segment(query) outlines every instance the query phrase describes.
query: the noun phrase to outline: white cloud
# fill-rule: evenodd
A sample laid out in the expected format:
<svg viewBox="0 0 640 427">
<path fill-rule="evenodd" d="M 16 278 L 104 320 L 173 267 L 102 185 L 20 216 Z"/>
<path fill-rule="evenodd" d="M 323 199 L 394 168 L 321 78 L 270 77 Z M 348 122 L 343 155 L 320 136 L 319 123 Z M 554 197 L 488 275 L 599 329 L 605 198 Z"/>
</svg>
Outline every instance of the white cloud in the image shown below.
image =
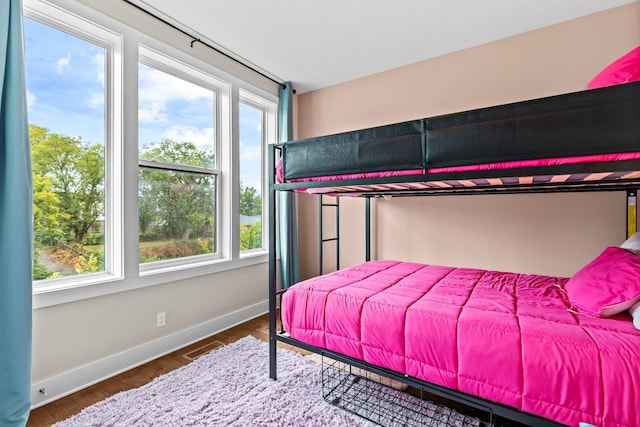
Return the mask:
<svg viewBox="0 0 640 427">
<path fill-rule="evenodd" d="M 105 74 L 104 67 L 105 55 L 103 50 L 94 54 L 89 61 L 95 74 L 95 79 L 101 86 L 103 90 L 102 91 L 98 90 L 89 94 L 89 98 L 86 102 L 89 107 L 94 110 L 101 109 L 104 105 L 104 99 L 105 95 L 104 91 L 105 83 Z M 66 58 L 70 58 L 68 54 Z"/>
<path fill-rule="evenodd" d="M 260 181 L 246 182 L 242 181 L 242 183 L 243 187 L 247 188 L 251 187 L 257 190 L 258 192 L 259 193 L 262 187 L 261 183 Z"/>
<path fill-rule="evenodd" d="M 70 63 L 70 59 L 71 57 L 70 53 L 67 53 L 66 57 L 58 59 L 56 65 L 56 72 L 61 75 L 64 71 L 64 69 L 68 67 Z"/>
<path fill-rule="evenodd" d="M 37 99 L 37 97 L 31 92 L 27 90 L 26 93 L 27 107 L 29 111 L 35 103 Z"/>
<path fill-rule="evenodd" d="M 200 149 L 211 150 L 213 149 L 214 137 L 214 128 L 209 128 L 199 129 L 191 127 L 181 126 L 173 126 L 167 130 L 167 137 L 177 142 L 190 142 L 194 144 Z"/>
<path fill-rule="evenodd" d="M 104 52 L 98 52 L 90 59 L 96 73 L 96 80 L 101 83 L 101 84 L 104 89 L 105 81 L 105 77 L 104 66 L 105 56 Z"/>
<path fill-rule="evenodd" d="M 141 66 L 139 72 L 139 120 L 146 122 L 160 122 L 165 121 L 167 117 L 165 111 L 169 102 L 182 100 L 185 101 L 195 101 L 204 99 L 213 101 L 213 95 L 212 91 L 201 87 L 181 79 L 149 67 Z"/>
<path fill-rule="evenodd" d="M 255 144 L 248 145 L 240 142 L 240 155 L 242 160 L 253 161 L 261 161 L 262 157 L 262 151 L 260 146 Z"/>
<path fill-rule="evenodd" d="M 144 107 L 140 107 L 138 111 L 138 118 L 139 122 L 146 123 L 159 123 L 166 122 L 168 117 L 166 113 L 163 113 L 164 107 L 161 105 L 151 103 L 147 103 Z"/>
<path fill-rule="evenodd" d="M 97 109 L 101 108 L 104 104 L 104 93 L 100 92 L 94 92 L 91 96 L 88 102 L 89 107 L 93 109 Z"/>
<path fill-rule="evenodd" d="M 262 133 L 262 122 L 260 119 L 256 119 L 245 117 L 241 117 L 241 124 L 244 128 L 244 126 L 253 128 L 253 130 L 259 135 L 263 134 Z"/>
</svg>

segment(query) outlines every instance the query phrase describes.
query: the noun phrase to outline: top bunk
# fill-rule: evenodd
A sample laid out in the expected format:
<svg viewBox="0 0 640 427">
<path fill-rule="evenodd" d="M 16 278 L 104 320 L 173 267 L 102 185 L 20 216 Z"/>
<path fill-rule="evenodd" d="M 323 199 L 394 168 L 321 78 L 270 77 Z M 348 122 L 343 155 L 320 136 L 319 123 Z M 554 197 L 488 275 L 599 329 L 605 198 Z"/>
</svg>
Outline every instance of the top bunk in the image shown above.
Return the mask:
<svg viewBox="0 0 640 427">
<path fill-rule="evenodd" d="M 483 192 L 534 192 L 620 190 L 640 188 L 640 81 L 409 121 L 400 123 L 276 144 L 270 153 L 272 165 L 271 189 L 334 195 L 381 196 L 445 194 L 461 194 Z"/>
</svg>

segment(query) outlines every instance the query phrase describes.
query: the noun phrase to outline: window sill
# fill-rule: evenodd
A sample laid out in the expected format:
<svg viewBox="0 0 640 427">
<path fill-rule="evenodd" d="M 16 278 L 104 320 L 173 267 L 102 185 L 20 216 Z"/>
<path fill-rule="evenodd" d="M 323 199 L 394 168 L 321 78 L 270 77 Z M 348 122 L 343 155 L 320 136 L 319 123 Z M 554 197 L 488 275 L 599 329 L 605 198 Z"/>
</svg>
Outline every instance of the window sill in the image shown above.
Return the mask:
<svg viewBox="0 0 640 427">
<path fill-rule="evenodd" d="M 33 288 L 33 309 L 37 309 L 92 298 L 139 289 L 151 286 L 213 274 L 229 270 L 247 267 L 268 262 L 268 252 L 261 251 L 235 260 L 211 260 L 197 264 L 182 265 L 150 269 L 141 272 L 137 277 L 117 278 L 106 274 L 87 278 L 83 280 L 67 280 Z"/>
</svg>

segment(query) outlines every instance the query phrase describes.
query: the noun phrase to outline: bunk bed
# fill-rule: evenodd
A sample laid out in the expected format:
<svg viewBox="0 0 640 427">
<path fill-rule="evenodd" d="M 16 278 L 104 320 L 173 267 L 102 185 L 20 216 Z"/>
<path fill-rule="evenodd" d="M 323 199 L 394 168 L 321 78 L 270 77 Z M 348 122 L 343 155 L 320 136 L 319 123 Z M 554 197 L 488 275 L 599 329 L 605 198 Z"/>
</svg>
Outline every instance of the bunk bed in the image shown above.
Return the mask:
<svg viewBox="0 0 640 427">
<path fill-rule="evenodd" d="M 640 296 L 640 290 L 623 301 L 610 301 L 597 307 L 579 301 L 592 275 L 629 263 L 632 277 L 638 277 L 639 255 L 622 248 L 610 248 L 570 279 L 370 259 L 368 239 L 364 264 L 306 280 L 281 291 L 276 285 L 276 192 L 293 191 L 365 198 L 367 215 L 371 198 L 389 196 L 580 191 L 627 191 L 629 201 L 635 200 L 640 184 L 640 82 L 617 85 L 274 145 L 269 155 L 270 173 L 270 377 L 277 377 L 276 347 L 278 342 L 304 348 L 460 402 L 488 410 L 492 426 L 497 419 L 538 426 L 589 424 L 620 427 L 640 424 L 640 415 L 635 409 L 635 389 L 640 382 L 640 331 L 635 329 L 627 310 Z M 631 287 L 615 282 L 611 291 L 622 295 Z M 278 331 L 277 311 L 280 298 L 283 330 Z M 635 221 L 628 221 L 629 234 L 635 231 Z"/>
</svg>

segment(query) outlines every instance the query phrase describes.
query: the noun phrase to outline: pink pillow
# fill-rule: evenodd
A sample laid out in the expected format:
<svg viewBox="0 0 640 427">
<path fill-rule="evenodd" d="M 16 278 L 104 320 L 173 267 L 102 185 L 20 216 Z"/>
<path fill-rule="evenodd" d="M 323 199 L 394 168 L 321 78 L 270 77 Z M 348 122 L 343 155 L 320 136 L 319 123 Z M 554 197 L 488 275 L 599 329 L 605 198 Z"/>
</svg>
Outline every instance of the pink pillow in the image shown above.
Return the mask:
<svg viewBox="0 0 640 427">
<path fill-rule="evenodd" d="M 640 80 L 640 45 L 634 49 L 613 62 L 605 68 L 588 83 L 587 87 L 591 89 L 608 86 Z"/>
<path fill-rule="evenodd" d="M 581 313 L 598 317 L 609 317 L 628 309 L 640 300 L 640 257 L 632 251 L 617 247 L 608 247 L 599 256 L 576 273 L 564 286 L 572 306 Z"/>
</svg>

